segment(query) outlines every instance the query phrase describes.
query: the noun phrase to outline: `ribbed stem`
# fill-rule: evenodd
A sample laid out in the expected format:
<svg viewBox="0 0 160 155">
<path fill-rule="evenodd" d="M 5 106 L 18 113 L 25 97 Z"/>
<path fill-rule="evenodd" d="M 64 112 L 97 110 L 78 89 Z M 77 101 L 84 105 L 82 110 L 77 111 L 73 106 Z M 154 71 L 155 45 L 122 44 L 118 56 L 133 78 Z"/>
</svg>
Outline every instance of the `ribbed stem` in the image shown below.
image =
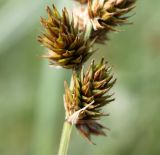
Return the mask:
<svg viewBox="0 0 160 155">
<path fill-rule="evenodd" d="M 69 123 L 65 121 L 63 127 L 63 131 L 62 132 L 60 144 L 59 149 L 58 155 L 67 155 L 67 153 L 69 145 L 70 137 L 72 129 L 72 124 Z"/>
</svg>

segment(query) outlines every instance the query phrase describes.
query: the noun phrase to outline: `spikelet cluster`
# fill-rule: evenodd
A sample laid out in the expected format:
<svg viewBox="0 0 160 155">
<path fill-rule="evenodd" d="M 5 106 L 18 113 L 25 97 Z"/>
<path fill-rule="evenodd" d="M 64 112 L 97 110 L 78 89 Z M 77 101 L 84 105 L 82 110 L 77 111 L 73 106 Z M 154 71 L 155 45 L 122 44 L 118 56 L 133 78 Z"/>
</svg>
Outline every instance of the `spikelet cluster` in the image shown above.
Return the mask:
<svg viewBox="0 0 160 155">
<path fill-rule="evenodd" d="M 86 61 L 92 54 L 91 50 L 90 52 L 90 47 L 92 46 L 92 42 L 85 38 L 85 30 L 81 31 L 79 30 L 79 26 L 77 23 L 76 26 L 75 26 L 73 17 L 70 21 L 68 11 L 64 8 L 62 12 L 62 17 L 59 13 L 54 4 L 52 9 L 48 7 L 47 8 L 48 17 L 47 19 L 41 18 L 41 22 L 45 30 L 45 31 L 41 36 L 40 35 L 38 40 L 40 41 L 42 45 L 48 48 L 48 53 L 45 57 L 49 59 L 51 64 L 52 65 L 56 66 L 60 66 L 68 69 L 77 68 L 82 65 L 82 63 Z"/>
<path fill-rule="evenodd" d="M 126 24 L 128 23 L 128 16 L 125 15 L 132 10 L 135 6 L 134 5 L 136 0 L 73 0 L 83 4 L 81 7 L 74 9 L 72 19 L 65 7 L 62 11 L 62 16 L 53 4 L 52 8 L 47 7 L 47 18 L 41 18 L 41 23 L 44 28 L 44 32 L 40 35 L 38 39 L 41 44 L 48 49 L 48 54 L 44 56 L 49 60 L 51 65 L 55 66 L 59 66 L 64 68 L 73 70 L 72 78 L 70 87 L 69 88 L 67 82 L 65 82 L 65 86 L 64 103 L 66 115 L 66 121 L 75 125 L 82 135 L 91 142 L 91 135 L 106 135 L 105 131 L 106 127 L 102 125 L 98 122 L 102 116 L 109 115 L 102 112 L 102 108 L 114 100 L 112 97 L 113 94 L 109 94 L 109 91 L 113 86 L 116 81 L 111 73 L 111 67 L 102 59 L 100 63 L 96 65 L 93 59 L 89 67 L 85 72 L 82 66 L 84 62 L 93 54 L 92 45 L 95 40 L 100 43 L 104 43 L 108 38 L 107 34 L 111 31 L 118 31 L 116 26 Z"/>
<path fill-rule="evenodd" d="M 64 100 L 66 112 L 66 120 L 76 125 L 77 129 L 79 130 L 82 135 L 90 141 L 91 135 L 105 135 L 104 128 L 106 128 L 97 122 L 97 121 L 101 116 L 105 116 L 107 114 L 104 114 L 101 110 L 102 107 L 114 100 L 108 93 L 116 81 L 111 74 L 111 69 L 106 62 L 105 62 L 103 58 L 100 63 L 96 66 L 93 60 L 92 62 L 85 74 L 83 70 L 82 70 L 80 75 L 78 75 L 74 72 L 73 74 L 71 87 L 70 89 L 66 83 L 65 84 L 65 91 Z"/>
<path fill-rule="evenodd" d="M 89 18 L 90 18 L 93 25 L 92 38 L 96 37 L 98 38 L 97 41 L 102 42 L 103 42 L 108 38 L 106 37 L 108 36 L 104 35 L 110 31 L 118 31 L 116 27 L 116 26 L 126 24 L 129 22 L 127 20 L 128 16 L 124 16 L 134 8 L 135 0 L 103 0 L 102 2 L 99 0 L 93 0 L 95 1 L 89 0 L 88 5 L 88 10 Z"/>
</svg>

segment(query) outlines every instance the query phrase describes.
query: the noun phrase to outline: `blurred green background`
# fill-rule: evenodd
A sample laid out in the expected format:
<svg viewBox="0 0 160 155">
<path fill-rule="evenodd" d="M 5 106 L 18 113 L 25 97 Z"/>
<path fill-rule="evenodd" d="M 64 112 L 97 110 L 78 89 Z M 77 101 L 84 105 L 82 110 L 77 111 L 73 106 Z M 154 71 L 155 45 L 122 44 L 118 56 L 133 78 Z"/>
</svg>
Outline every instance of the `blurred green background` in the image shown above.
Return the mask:
<svg viewBox="0 0 160 155">
<path fill-rule="evenodd" d="M 0 0 L 0 155 L 56 155 L 57 153 L 64 117 L 64 112 L 62 96 L 63 92 L 63 80 L 69 80 L 71 72 L 63 69 L 59 70 L 48 67 L 48 62 L 39 57 L 46 51 L 37 42 L 37 36 L 42 30 L 39 22 L 40 16 L 45 16 L 45 6 L 54 3 L 61 10 L 64 6 L 71 9 L 74 5 L 72 0 L 57 0 L 53 1 L 47 0 Z M 133 11 L 137 13 L 129 20 L 134 22 L 134 25 L 121 27 L 124 32 L 110 34 L 111 41 L 105 46 L 97 46 L 100 50 L 99 53 L 94 55 L 98 61 L 103 55 L 108 60 L 113 67 L 114 73 L 118 80 L 114 88 L 116 101 L 105 108 L 104 110 L 110 113 L 111 117 L 103 118 L 102 122 L 112 130 L 108 133 L 108 137 L 93 137 L 93 141 L 98 145 L 93 146 L 83 139 L 75 129 L 72 134 L 71 143 L 69 150 L 69 155 L 160 155 L 160 68 L 160 10 L 160 1 L 156 0 L 152 1 L 148 0 L 139 0 L 137 3 L 137 8 Z"/>
</svg>

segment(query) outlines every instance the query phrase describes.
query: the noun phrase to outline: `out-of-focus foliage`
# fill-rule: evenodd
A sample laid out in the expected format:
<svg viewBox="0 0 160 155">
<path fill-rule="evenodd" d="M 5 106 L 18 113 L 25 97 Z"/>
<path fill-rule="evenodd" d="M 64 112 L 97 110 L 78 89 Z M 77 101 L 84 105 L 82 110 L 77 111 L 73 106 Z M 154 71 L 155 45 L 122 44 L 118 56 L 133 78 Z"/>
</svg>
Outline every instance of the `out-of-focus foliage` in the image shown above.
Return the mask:
<svg viewBox="0 0 160 155">
<path fill-rule="evenodd" d="M 70 72 L 63 69 L 59 70 L 53 68 L 49 68 L 46 61 L 40 58 L 43 50 L 36 41 L 38 35 L 41 31 L 41 27 L 39 23 L 40 16 L 45 16 L 45 6 L 52 3 L 52 1 L 47 0 L 43 1 L 23 0 L 1 0 L 0 3 L 0 155 L 56 155 L 57 153 L 64 116 L 62 94 L 64 93 L 63 82 L 65 78 L 69 81 Z M 114 89 L 116 101 L 108 106 L 104 109 L 112 115 L 108 118 L 104 118 L 103 122 L 111 129 L 107 138 L 101 137 L 94 138 L 94 142 L 98 145 L 94 146 L 89 144 L 81 138 L 76 130 L 73 132 L 70 146 L 69 155 L 104 155 L 108 154 L 113 155 L 160 155 L 160 126 L 159 119 L 160 99 L 159 95 L 160 89 L 160 31 L 159 27 L 160 23 L 159 16 L 160 12 L 159 8 L 160 4 L 160 0 L 148 1 L 150 0 L 143 1 L 139 0 L 137 3 L 136 14 L 130 20 L 134 21 L 134 25 L 123 27 L 124 32 L 110 35 L 111 41 L 105 46 L 98 46 L 101 52 L 95 53 L 93 57 L 99 59 L 104 55 L 113 67 L 118 80 Z M 63 1 L 57 0 L 53 3 L 60 9 L 64 6 L 72 6 L 73 1 L 69 0 Z"/>
</svg>

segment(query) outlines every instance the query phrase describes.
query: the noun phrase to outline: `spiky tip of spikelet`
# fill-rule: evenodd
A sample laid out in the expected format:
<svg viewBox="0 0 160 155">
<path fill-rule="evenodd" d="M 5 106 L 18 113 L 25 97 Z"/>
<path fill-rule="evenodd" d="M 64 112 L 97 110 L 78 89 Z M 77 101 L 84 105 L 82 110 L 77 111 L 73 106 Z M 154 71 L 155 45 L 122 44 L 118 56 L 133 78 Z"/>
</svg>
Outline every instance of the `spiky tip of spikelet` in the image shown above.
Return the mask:
<svg viewBox="0 0 160 155">
<path fill-rule="evenodd" d="M 99 38 L 103 38 L 100 36 L 103 35 L 104 37 L 105 33 L 106 33 L 110 31 L 118 31 L 120 30 L 116 29 L 116 26 L 126 24 L 128 24 L 128 16 L 124 16 L 129 12 L 135 7 L 134 5 L 136 0 L 103 0 L 103 2 L 99 0 L 94 0 L 92 3 L 92 0 L 89 0 L 88 5 L 88 10 L 89 16 L 91 19 L 92 24 L 94 29 L 92 33 L 93 37 L 96 36 Z M 103 41 L 102 39 L 99 41 Z M 103 33 L 100 32 L 103 31 Z"/>
<path fill-rule="evenodd" d="M 91 48 L 93 42 L 89 42 L 85 37 L 85 29 L 83 32 L 79 30 L 79 26 L 77 23 L 76 26 L 75 26 L 73 17 L 70 21 L 68 12 L 65 7 L 62 11 L 62 15 L 60 15 L 60 14 L 54 5 L 53 5 L 52 9 L 49 7 L 47 7 L 47 11 L 48 17 L 47 19 L 41 18 L 41 22 L 43 27 L 44 27 L 45 32 L 37 39 L 41 42 L 41 44 L 47 48 L 48 48 L 48 55 L 44 56 L 50 60 L 51 65 L 58 66 L 59 66 L 70 69 L 75 68 L 77 68 L 91 56 L 92 52 L 90 50 L 90 46 Z"/>
<path fill-rule="evenodd" d="M 85 74 L 82 68 L 81 75 L 77 75 L 74 71 L 73 74 L 71 83 L 72 87 L 70 89 L 65 81 L 65 92 L 64 99 L 66 114 L 66 120 L 71 123 L 76 125 L 77 129 L 79 130 L 81 134 L 91 142 L 91 135 L 105 135 L 104 131 L 105 127 L 98 123 L 97 120 L 98 120 L 103 116 L 108 115 L 106 114 L 102 113 L 101 108 L 106 105 L 115 100 L 112 97 L 112 95 L 108 94 L 110 89 L 111 89 L 115 82 L 116 81 L 111 74 L 111 66 L 110 68 L 103 58 L 99 65 L 95 65 L 94 61 L 92 61 L 92 62 Z"/>
</svg>

